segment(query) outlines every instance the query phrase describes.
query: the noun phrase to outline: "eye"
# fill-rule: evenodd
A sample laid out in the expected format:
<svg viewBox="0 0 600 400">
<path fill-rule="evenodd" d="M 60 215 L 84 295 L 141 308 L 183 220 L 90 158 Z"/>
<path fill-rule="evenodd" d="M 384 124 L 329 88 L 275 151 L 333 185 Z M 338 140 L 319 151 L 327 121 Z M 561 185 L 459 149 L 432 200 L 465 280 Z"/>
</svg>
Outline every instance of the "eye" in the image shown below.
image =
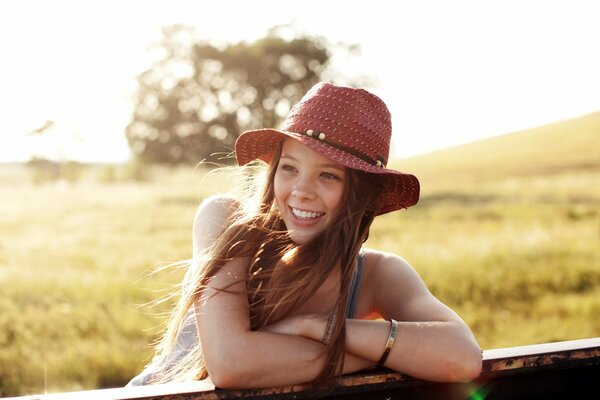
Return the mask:
<svg viewBox="0 0 600 400">
<path fill-rule="evenodd" d="M 327 180 L 341 180 L 341 178 L 335 174 L 328 172 L 323 172 L 322 174 L 321 172 L 321 177 L 325 178 Z"/>
<path fill-rule="evenodd" d="M 291 173 L 296 172 L 296 168 L 294 166 L 287 164 L 280 164 L 279 168 L 283 171 L 289 173 Z"/>
</svg>

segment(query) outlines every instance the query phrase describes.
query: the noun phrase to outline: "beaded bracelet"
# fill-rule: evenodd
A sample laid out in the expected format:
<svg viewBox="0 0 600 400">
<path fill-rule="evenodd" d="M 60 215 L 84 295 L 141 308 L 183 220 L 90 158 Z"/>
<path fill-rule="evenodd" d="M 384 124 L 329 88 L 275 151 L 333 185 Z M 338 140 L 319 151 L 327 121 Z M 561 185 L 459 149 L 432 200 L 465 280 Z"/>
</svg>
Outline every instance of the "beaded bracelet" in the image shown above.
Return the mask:
<svg viewBox="0 0 600 400">
<path fill-rule="evenodd" d="M 391 350 L 395 342 L 397 331 L 398 326 L 398 322 L 394 319 L 390 319 L 391 325 L 389 334 L 387 339 L 386 346 L 383 353 L 381 357 L 377 363 L 378 366 L 383 366 L 388 357 Z"/>
</svg>

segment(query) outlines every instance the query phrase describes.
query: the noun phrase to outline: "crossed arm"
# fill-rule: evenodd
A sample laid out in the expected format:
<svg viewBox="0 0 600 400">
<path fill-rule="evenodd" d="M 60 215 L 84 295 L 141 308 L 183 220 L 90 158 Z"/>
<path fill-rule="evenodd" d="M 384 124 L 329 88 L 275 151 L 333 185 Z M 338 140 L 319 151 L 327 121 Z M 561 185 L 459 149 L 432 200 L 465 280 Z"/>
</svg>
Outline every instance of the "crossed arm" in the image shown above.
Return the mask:
<svg viewBox="0 0 600 400">
<path fill-rule="evenodd" d="M 215 276 L 208 289 L 204 291 L 202 298 L 196 305 L 196 319 L 203 353 L 209 375 L 216 386 L 224 388 L 245 388 L 278 386 L 304 383 L 314 380 L 324 366 L 323 345 L 318 341 L 298 335 L 264 331 L 250 331 L 247 297 L 244 293 L 245 285 L 241 279 L 245 264 L 244 259 L 237 259 L 225 265 Z M 373 364 L 354 355 L 346 355 L 344 374 L 366 368 Z M 230 292 L 238 291 L 242 294 L 217 292 L 215 288 L 222 288 L 234 282 L 238 282 L 229 288 Z"/>
<path fill-rule="evenodd" d="M 436 381 L 464 381 L 476 378 L 481 371 L 481 351 L 471 331 L 458 315 L 434 297 L 429 291 L 414 269 L 398 256 L 371 251 L 370 255 L 376 259 L 369 277 L 364 283 L 361 289 L 367 292 L 367 301 L 370 305 L 370 312 L 380 315 L 386 319 L 395 319 L 399 321 L 396 340 L 384 366 L 418 378 Z M 380 359 L 390 330 L 390 322 L 382 319 L 375 320 L 346 319 L 346 352 L 374 363 Z M 294 334 L 317 340 L 322 339 L 326 322 L 322 316 L 299 316 L 287 319 L 270 327 L 270 331 L 288 334 Z"/>
<path fill-rule="evenodd" d="M 224 265 L 213 278 L 195 307 L 198 331 L 208 372 L 215 386 L 226 388 L 250 388 L 299 384 L 315 380 L 324 365 L 324 347 L 321 343 L 326 326 L 325 315 L 301 315 L 288 318 L 262 331 L 251 331 L 244 280 L 247 262 L 243 259 L 236 259 Z M 374 260 L 372 270 L 361 289 L 366 292 L 370 309 L 387 319 L 392 318 L 400 321 L 396 342 L 386 362 L 387 367 L 419 378 L 440 381 L 461 381 L 473 379 L 479 374 L 481 366 L 481 352 L 470 330 L 457 315 L 431 295 L 416 272 L 400 258 L 393 255 L 373 252 L 370 256 Z M 346 324 L 346 350 L 344 374 L 374 366 L 384 349 L 390 326 L 389 322 L 382 320 L 365 320 L 347 319 Z M 194 251 L 200 251 L 215 237 L 230 211 L 220 203 L 213 202 L 200 209 L 196 221 L 209 215 L 213 222 L 195 226 Z M 229 293 L 217 291 L 229 286 Z"/>
</svg>

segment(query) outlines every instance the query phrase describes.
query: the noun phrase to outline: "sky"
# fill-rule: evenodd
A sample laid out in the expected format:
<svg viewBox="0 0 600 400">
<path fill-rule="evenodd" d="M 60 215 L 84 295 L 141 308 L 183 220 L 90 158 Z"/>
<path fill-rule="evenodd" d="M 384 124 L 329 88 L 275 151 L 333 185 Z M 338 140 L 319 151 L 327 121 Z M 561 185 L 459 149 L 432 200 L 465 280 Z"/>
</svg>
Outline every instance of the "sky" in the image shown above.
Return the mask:
<svg viewBox="0 0 600 400">
<path fill-rule="evenodd" d="M 360 45 L 361 53 L 356 58 L 336 57 L 333 67 L 342 74 L 368 76 L 376 83 L 367 88 L 385 100 L 392 114 L 393 136 L 392 157 L 401 158 L 600 111 L 599 2 L 575 0 L 429 1 L 350 1 L 206 1 L 202 0 L 138 1 L 54 1 L 10 0 L 0 2 L 0 162 L 28 160 L 32 155 L 95 162 L 125 162 L 130 155 L 123 132 L 131 117 L 136 87 L 135 77 L 155 60 L 148 48 L 160 38 L 160 27 L 179 23 L 195 27 L 198 38 L 224 42 L 251 41 L 263 36 L 272 25 L 293 23 L 300 32 L 326 37 L 329 41 Z M 29 135 L 48 120 L 56 122 L 52 130 L 43 135 Z"/>
</svg>

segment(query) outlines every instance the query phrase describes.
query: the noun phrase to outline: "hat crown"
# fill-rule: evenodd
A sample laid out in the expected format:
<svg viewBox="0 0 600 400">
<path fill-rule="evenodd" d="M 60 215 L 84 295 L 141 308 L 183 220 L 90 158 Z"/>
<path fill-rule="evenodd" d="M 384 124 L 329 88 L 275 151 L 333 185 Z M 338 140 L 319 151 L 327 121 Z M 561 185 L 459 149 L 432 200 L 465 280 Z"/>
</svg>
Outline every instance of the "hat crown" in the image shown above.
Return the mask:
<svg viewBox="0 0 600 400">
<path fill-rule="evenodd" d="M 345 148 L 352 149 L 372 160 L 381 160 L 385 166 L 388 160 L 391 136 L 391 115 L 385 103 L 377 96 L 363 89 L 337 86 L 324 82 L 313 86 L 297 104 L 293 107 L 281 126 L 282 130 L 291 132 L 304 133 L 310 130 L 318 134 L 323 133 L 329 141 L 336 143 Z"/>
</svg>

